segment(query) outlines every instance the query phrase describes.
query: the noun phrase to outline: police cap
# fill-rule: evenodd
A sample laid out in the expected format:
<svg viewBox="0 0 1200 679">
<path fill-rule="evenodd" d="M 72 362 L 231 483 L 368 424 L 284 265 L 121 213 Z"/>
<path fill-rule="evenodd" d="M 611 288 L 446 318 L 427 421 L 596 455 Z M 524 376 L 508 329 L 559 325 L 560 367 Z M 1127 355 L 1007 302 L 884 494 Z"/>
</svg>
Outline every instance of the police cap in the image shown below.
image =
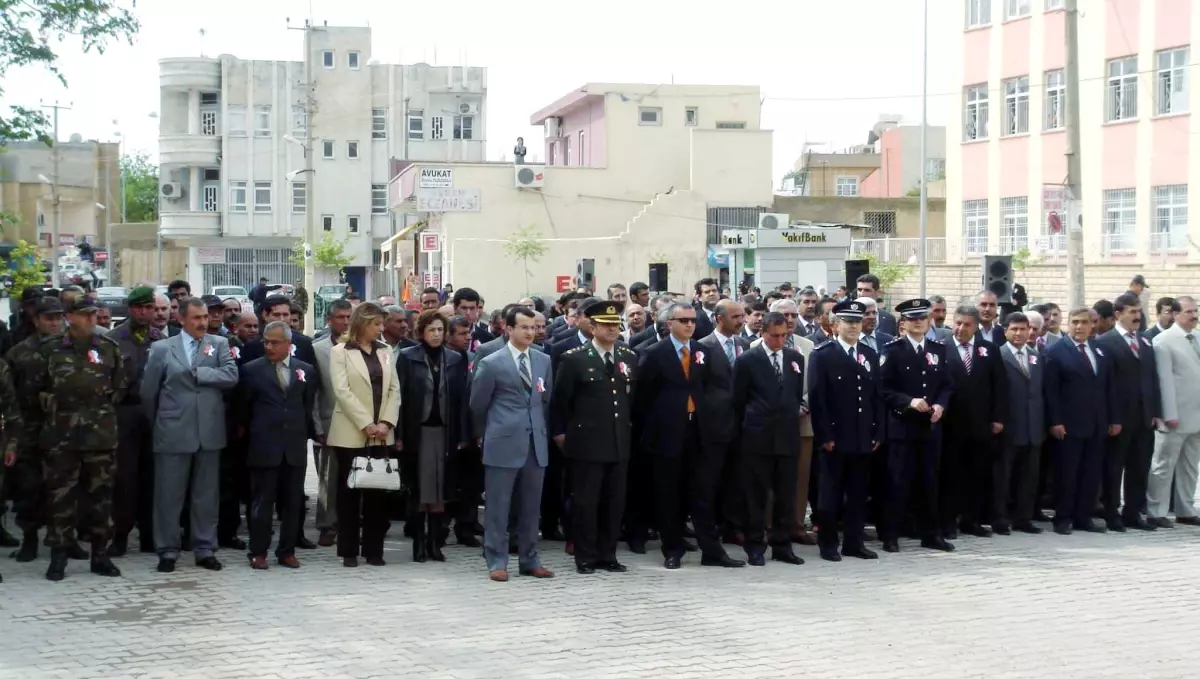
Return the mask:
<svg viewBox="0 0 1200 679">
<path fill-rule="evenodd" d="M 905 318 L 912 319 L 919 319 L 927 317 L 929 315 L 932 305 L 930 301 L 926 299 L 917 298 L 904 301 L 895 307 L 895 311 Z"/>
</svg>

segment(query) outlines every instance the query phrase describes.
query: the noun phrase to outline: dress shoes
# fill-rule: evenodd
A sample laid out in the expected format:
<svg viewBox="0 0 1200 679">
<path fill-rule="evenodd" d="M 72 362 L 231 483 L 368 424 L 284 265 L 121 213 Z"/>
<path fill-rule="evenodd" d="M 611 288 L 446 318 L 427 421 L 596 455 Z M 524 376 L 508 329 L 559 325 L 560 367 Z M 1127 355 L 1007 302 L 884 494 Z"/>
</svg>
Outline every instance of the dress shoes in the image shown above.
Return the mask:
<svg viewBox="0 0 1200 679">
<path fill-rule="evenodd" d="M 299 538 L 296 543 L 296 547 L 301 549 L 312 550 L 317 548 L 317 545 L 306 537 L 302 535 Z"/>
<path fill-rule="evenodd" d="M 336 531 L 329 529 L 321 529 L 317 542 L 318 546 L 325 547 L 335 546 L 336 542 Z"/>
<path fill-rule="evenodd" d="M 51 548 L 50 564 L 45 574 L 47 580 L 56 582 L 65 579 L 65 571 L 69 560 L 66 548 Z"/>
<path fill-rule="evenodd" d="M 771 560 L 796 565 L 800 565 L 804 564 L 804 560 L 793 552 L 790 545 L 784 548 L 780 548 L 772 549 Z"/>
<path fill-rule="evenodd" d="M 878 554 L 872 550 L 867 548 L 864 546 L 860 546 L 856 547 L 843 547 L 841 553 L 843 556 L 869 560 L 878 559 Z"/>
<path fill-rule="evenodd" d="M 682 545 L 686 552 L 695 552 L 700 551 L 696 544 L 685 539 L 686 540 L 682 540 Z"/>
<path fill-rule="evenodd" d="M 564 552 L 569 556 L 573 556 L 575 552 L 574 542 L 568 541 L 565 543 Z"/>
<path fill-rule="evenodd" d="M 126 555 L 128 548 L 128 542 L 127 538 L 121 537 L 115 537 L 108 546 L 106 552 L 109 558 L 119 558 Z"/>
<path fill-rule="evenodd" d="M 1076 530 L 1094 533 L 1107 533 L 1107 527 L 1094 521 L 1089 519 L 1088 521 L 1076 523 L 1073 527 Z"/>
<path fill-rule="evenodd" d="M 1033 513 L 1032 520 L 1036 522 L 1051 522 L 1050 517 L 1042 510 L 1038 510 Z"/>
<path fill-rule="evenodd" d="M 1110 531 L 1122 533 L 1126 532 L 1126 528 L 1122 520 L 1114 517 L 1115 518 L 1109 518 L 1105 520 L 1105 527 Z"/>
<path fill-rule="evenodd" d="M 921 547 L 938 551 L 947 552 L 951 552 L 955 551 L 955 546 L 942 537 L 937 537 L 921 539 Z"/>
<path fill-rule="evenodd" d="M 836 547 L 822 547 L 820 550 L 820 558 L 827 561 L 834 562 L 838 562 L 842 561 L 842 556 L 838 551 Z"/>
<path fill-rule="evenodd" d="M 497 570 L 489 572 L 489 580 L 496 582 L 506 582 L 509 580 L 509 576 L 506 570 Z"/>
<path fill-rule="evenodd" d="M 250 557 L 249 561 L 251 568 L 255 570 L 266 570 L 269 568 L 266 557 L 261 555 Z"/>
<path fill-rule="evenodd" d="M 669 570 L 681 569 L 681 557 L 674 555 L 665 557 L 664 562 L 664 567 Z"/>
<path fill-rule="evenodd" d="M 628 571 L 628 568 L 624 565 L 614 560 L 615 561 L 597 562 L 594 566 L 595 568 L 612 573 L 623 573 Z"/>
<path fill-rule="evenodd" d="M 473 548 L 477 548 L 481 546 L 481 544 L 477 537 L 472 533 L 464 533 L 466 532 L 456 534 L 457 544 Z"/>
<path fill-rule="evenodd" d="M 226 540 L 222 540 L 217 543 L 220 548 L 239 551 L 243 551 L 247 549 L 247 542 L 235 536 Z"/>
<path fill-rule="evenodd" d="M 1200 516 L 1193 516 L 1179 517 L 1177 516 L 1175 523 L 1196 527 L 1200 527 Z"/>
<path fill-rule="evenodd" d="M 207 556 L 207 557 L 196 558 L 196 566 L 211 571 L 219 571 L 223 569 L 222 563 L 214 556 Z"/>
<path fill-rule="evenodd" d="M 817 539 L 812 533 L 802 529 L 793 529 L 790 534 L 790 540 L 791 542 L 807 546 L 815 546 L 817 543 Z"/>
<path fill-rule="evenodd" d="M 950 540 L 958 539 L 959 535 L 959 528 L 955 525 L 949 525 L 944 527 L 942 532 L 945 539 Z M 907 537 L 914 539 L 919 539 L 919 535 L 912 535 Z"/>
<path fill-rule="evenodd" d="M 1126 527 L 1146 531 L 1154 531 L 1158 527 L 1149 522 L 1140 515 L 1135 517 L 1123 518 L 1123 522 Z"/>
<path fill-rule="evenodd" d="M 90 556 L 88 552 L 82 548 L 82 546 L 76 543 L 66 548 L 67 557 L 71 560 L 89 560 Z"/>
<path fill-rule="evenodd" d="M 1025 521 L 1023 522 L 1017 522 L 1013 528 L 1017 531 L 1028 534 L 1042 534 L 1045 530 L 1036 525 L 1031 521 Z"/>
<path fill-rule="evenodd" d="M 1000 535 L 1008 536 L 1012 534 L 1012 529 L 1010 525 L 1006 523 L 997 523 L 992 526 L 992 529 L 995 534 Z"/>
<path fill-rule="evenodd" d="M 745 534 L 741 531 L 734 530 L 726 533 L 723 539 L 723 543 L 732 544 L 741 547 L 745 547 Z"/>
<path fill-rule="evenodd" d="M 171 573 L 175 571 L 176 563 L 176 559 L 164 558 L 160 558 L 156 570 L 161 573 Z"/>
<path fill-rule="evenodd" d="M 38 538 L 37 531 L 27 531 L 24 535 L 22 543 L 19 549 L 12 553 L 12 557 L 18 562 L 25 563 L 34 561 L 38 555 Z"/>
<path fill-rule="evenodd" d="M 764 553 L 754 553 L 752 554 L 748 554 L 747 563 L 749 566 L 764 567 L 766 564 Z"/>
<path fill-rule="evenodd" d="M 1071 525 L 1067 523 L 1054 523 L 1054 533 L 1061 535 L 1073 535 L 1073 530 Z"/>
<path fill-rule="evenodd" d="M 343 557 L 343 567 L 351 568 L 359 566 L 359 563 L 357 557 Z"/>
<path fill-rule="evenodd" d="M 90 571 L 94 574 L 106 577 L 121 577 L 121 571 L 109 558 L 104 549 L 96 549 L 98 556 L 91 559 L 90 564 Z"/>
<path fill-rule="evenodd" d="M 986 527 L 976 523 L 969 523 L 960 526 L 960 531 L 964 534 L 982 538 L 989 538 L 993 536 L 993 531 Z M 945 535 L 946 539 L 955 539 L 950 536 Z"/>
<path fill-rule="evenodd" d="M 576 563 L 576 569 L 577 573 L 585 575 L 593 574 L 597 571 L 591 564 L 585 563 Z"/>
<path fill-rule="evenodd" d="M 541 579 L 549 579 L 554 577 L 554 573 L 548 569 L 542 566 L 539 566 L 534 568 L 520 571 L 520 575 Z"/>
<path fill-rule="evenodd" d="M 1174 528 L 1174 523 L 1169 518 L 1163 517 L 1148 517 L 1148 522 L 1158 528 L 1169 529 Z"/>
<path fill-rule="evenodd" d="M 369 557 L 365 559 L 367 565 L 375 567 L 381 567 L 386 566 L 386 561 L 381 557 Z"/>
<path fill-rule="evenodd" d="M 296 569 L 300 568 L 301 565 L 297 558 L 292 553 L 284 556 L 279 557 L 277 561 L 279 565 L 287 568 Z"/>
<path fill-rule="evenodd" d="M 632 540 L 628 542 L 628 547 L 631 552 L 637 554 L 646 554 L 646 542 L 643 540 Z"/>
<path fill-rule="evenodd" d="M 901 552 L 898 540 L 892 539 L 884 539 L 882 542 L 882 547 L 885 552 L 892 553 L 897 553 Z"/>
<path fill-rule="evenodd" d="M 701 562 L 701 566 L 706 566 L 730 568 L 740 568 L 746 565 L 744 561 L 735 559 L 726 554 L 722 554 L 702 557 Z"/>
<path fill-rule="evenodd" d="M 18 547 L 21 543 L 17 538 L 12 535 L 2 526 L 0 526 L 0 547 Z"/>
</svg>

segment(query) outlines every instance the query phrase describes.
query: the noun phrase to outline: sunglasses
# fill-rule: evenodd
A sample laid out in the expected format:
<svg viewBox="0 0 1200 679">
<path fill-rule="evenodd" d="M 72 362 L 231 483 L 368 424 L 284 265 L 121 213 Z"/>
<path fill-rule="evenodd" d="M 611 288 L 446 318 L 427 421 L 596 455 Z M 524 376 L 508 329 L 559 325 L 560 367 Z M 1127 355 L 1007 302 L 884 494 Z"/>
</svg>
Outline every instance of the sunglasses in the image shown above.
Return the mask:
<svg viewBox="0 0 1200 679">
<path fill-rule="evenodd" d="M 674 318 L 673 321 L 685 324 L 693 324 L 697 323 L 696 318 Z"/>
</svg>

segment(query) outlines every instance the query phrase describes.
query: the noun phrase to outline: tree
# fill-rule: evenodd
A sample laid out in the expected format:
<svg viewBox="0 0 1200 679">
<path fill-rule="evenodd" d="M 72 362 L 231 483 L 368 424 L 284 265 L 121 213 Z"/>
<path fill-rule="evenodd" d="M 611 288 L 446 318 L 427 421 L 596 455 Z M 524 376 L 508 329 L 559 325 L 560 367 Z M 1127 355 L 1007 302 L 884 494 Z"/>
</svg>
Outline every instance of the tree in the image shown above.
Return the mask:
<svg viewBox="0 0 1200 679">
<path fill-rule="evenodd" d="M 131 223 L 156 222 L 158 217 L 159 197 L 158 199 L 159 183 L 158 167 L 151 162 L 148 155 L 143 152 L 133 155 L 123 155 L 120 160 L 120 168 L 124 183 L 125 221 Z"/>
<path fill-rule="evenodd" d="M 0 0 L 0 82 L 10 68 L 41 65 L 67 87 L 66 76 L 58 69 L 56 48 L 69 38 L 79 41 L 82 51 L 103 53 L 111 40 L 122 40 L 131 43 L 139 28 L 139 23 L 130 11 L 122 6 L 126 3 L 110 0 Z M 37 139 L 49 145 L 54 141 L 49 135 L 49 121 L 41 111 L 20 106 L 10 106 L 11 115 L 0 115 L 0 142 Z M 5 94 L 0 85 L 0 99 Z"/>
<path fill-rule="evenodd" d="M 318 242 L 311 245 L 311 261 L 315 270 L 332 270 L 340 273 L 343 269 L 353 263 L 353 257 L 344 253 L 348 239 L 336 240 L 332 232 L 326 231 Z M 306 244 L 301 240 L 296 245 L 291 256 L 292 263 L 302 267 L 306 264 Z"/>
<path fill-rule="evenodd" d="M 12 284 L 9 295 L 18 300 L 25 288 L 41 286 L 45 278 L 41 268 L 40 259 L 37 248 L 24 240 L 20 240 L 11 252 L 7 261 L 0 260 L 0 274 L 12 276 Z"/>
<path fill-rule="evenodd" d="M 537 263 L 545 254 L 548 248 L 541 238 L 540 232 L 534 224 L 526 227 L 521 227 L 511 236 L 507 239 L 504 245 L 505 251 L 512 259 L 523 262 L 526 284 L 526 295 L 530 295 L 530 262 Z"/>
<path fill-rule="evenodd" d="M 856 253 L 852 256 L 856 259 L 864 259 L 868 261 L 870 273 L 880 278 L 880 285 L 882 290 L 889 291 L 893 285 L 910 275 L 915 267 L 909 264 L 903 264 L 892 262 L 882 262 L 874 253 L 867 252 L 863 253 Z"/>
</svg>

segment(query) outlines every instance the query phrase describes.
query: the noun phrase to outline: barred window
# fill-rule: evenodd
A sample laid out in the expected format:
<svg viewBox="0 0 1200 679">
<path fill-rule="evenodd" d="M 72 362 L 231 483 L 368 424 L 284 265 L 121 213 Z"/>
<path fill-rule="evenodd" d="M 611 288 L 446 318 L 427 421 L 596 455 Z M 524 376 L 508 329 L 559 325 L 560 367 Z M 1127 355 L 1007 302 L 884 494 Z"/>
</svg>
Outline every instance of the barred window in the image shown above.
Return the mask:
<svg viewBox="0 0 1200 679">
<path fill-rule="evenodd" d="M 983 200 L 963 201 L 963 229 L 964 249 L 967 255 L 981 255 L 987 253 L 988 235 L 988 200 Z"/>
</svg>

